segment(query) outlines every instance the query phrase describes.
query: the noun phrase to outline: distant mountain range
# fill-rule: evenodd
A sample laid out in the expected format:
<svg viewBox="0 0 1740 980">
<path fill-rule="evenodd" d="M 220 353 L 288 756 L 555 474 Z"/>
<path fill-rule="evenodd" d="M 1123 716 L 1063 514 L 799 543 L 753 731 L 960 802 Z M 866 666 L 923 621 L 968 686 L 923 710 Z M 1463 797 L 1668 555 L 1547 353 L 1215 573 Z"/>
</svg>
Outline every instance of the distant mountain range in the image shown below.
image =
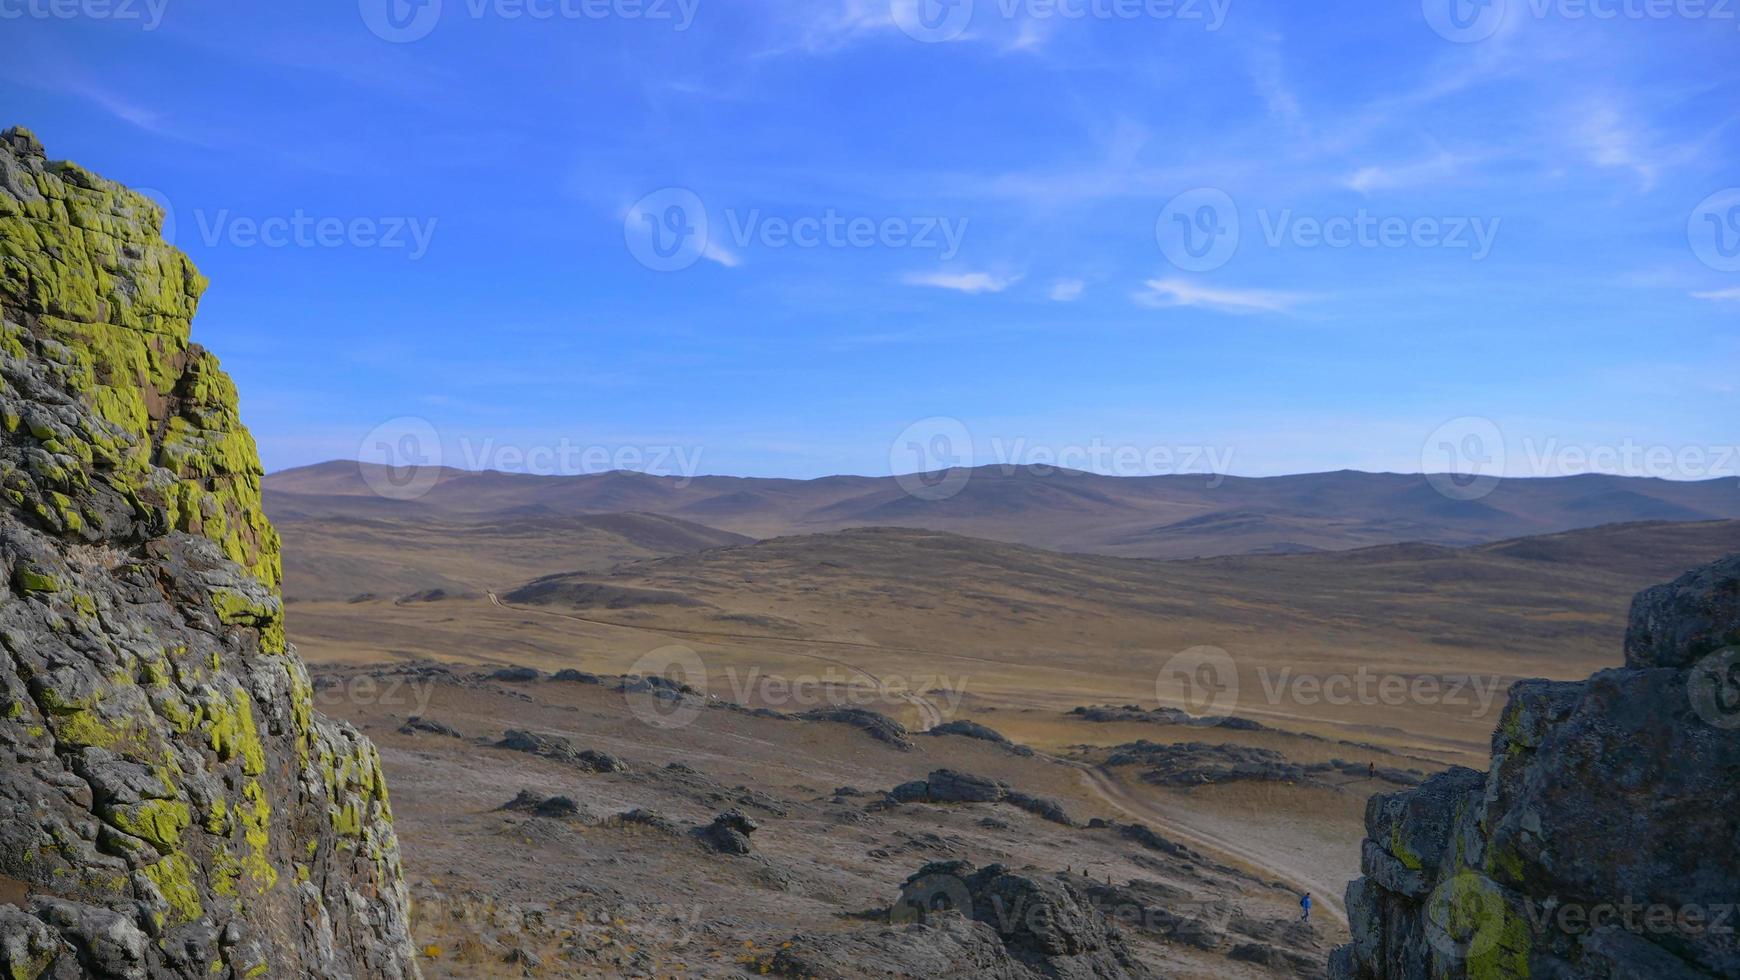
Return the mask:
<svg viewBox="0 0 1740 980">
<path fill-rule="evenodd" d="M 1464 501 L 1443 495 L 1425 475 L 1346 471 L 1264 478 L 1190 476 L 1114 477 L 1068 471 L 992 466 L 953 473 L 964 485 L 948 499 L 930 500 L 909 494 L 895 477 L 842 476 L 808 480 L 705 476 L 687 480 L 620 471 L 594 475 L 544 476 L 442 469 L 429 492 L 414 501 L 378 497 L 365 476 L 381 476 L 385 468 L 353 462 L 331 462 L 272 474 L 265 479 L 268 510 L 278 524 L 326 523 L 334 519 L 472 525 L 478 522 L 562 522 L 581 517 L 628 513 L 666 517 L 658 532 L 683 538 L 641 553 L 681 553 L 694 544 L 725 544 L 738 535 L 759 539 L 876 526 L 937 530 L 1058 551 L 1128 557 L 1169 558 L 1332 551 L 1408 542 L 1463 546 L 1624 522 L 1659 521 L 1684 522 L 1740 518 L 1740 481 L 1725 479 L 1691 482 L 1598 475 L 1503 480 L 1485 497 Z"/>
</svg>

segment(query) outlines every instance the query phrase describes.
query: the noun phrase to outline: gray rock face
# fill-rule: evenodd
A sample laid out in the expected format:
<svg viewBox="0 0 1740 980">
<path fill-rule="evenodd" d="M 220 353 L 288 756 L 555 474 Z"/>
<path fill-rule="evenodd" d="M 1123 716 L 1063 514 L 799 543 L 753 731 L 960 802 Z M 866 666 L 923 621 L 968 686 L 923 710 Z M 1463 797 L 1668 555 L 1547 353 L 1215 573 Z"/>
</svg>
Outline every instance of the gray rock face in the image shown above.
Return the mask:
<svg viewBox="0 0 1740 980">
<path fill-rule="evenodd" d="M 697 835 L 707 847 L 718 853 L 731 854 L 749 854 L 752 849 L 750 835 L 759 829 L 759 824 L 739 811 L 733 810 L 717 816 L 710 825 L 698 829 Z"/>
<path fill-rule="evenodd" d="M 1366 765 L 1340 759 L 1317 763 L 1295 763 L 1276 750 L 1225 743 L 1159 743 L 1141 740 L 1113 747 L 1105 763 L 1109 766 L 1142 766 L 1145 770 L 1141 778 L 1161 785 L 1184 788 L 1234 782 L 1282 782 L 1341 791 L 1350 779 L 1363 780 L 1369 772 Z M 1425 775 L 1419 771 L 1385 767 L 1374 770 L 1376 778 L 1403 786 L 1419 785 Z"/>
<path fill-rule="evenodd" d="M 1689 668 L 1706 656 L 1724 647 L 1740 646 L 1740 571 L 1733 563 L 1721 562 L 1696 570 L 1673 582 L 1641 592 L 1634 600 L 1625 641 L 1627 665 L 1634 668 L 1659 667 Z"/>
<path fill-rule="evenodd" d="M 794 937 L 772 961 L 773 974 L 844 980 L 848 978 L 970 977 L 991 980 L 1144 980 L 1153 974 L 1130 953 L 1122 931 L 1096 905 L 1083 886 L 1064 875 L 1046 876 L 1014 873 L 999 865 L 978 869 L 963 860 L 929 864 L 908 879 L 886 925 L 860 931 L 807 934 Z"/>
<path fill-rule="evenodd" d="M 152 202 L 73 165 L 48 161 L 33 136 L 13 129 L 0 137 L 0 619 L 0 878 L 22 884 L 23 906 L 0 907 L 0 974 L 16 977 L 71 977 L 415 976 L 406 897 L 386 789 L 374 747 L 354 730 L 316 715 L 308 673 L 285 641 L 277 536 L 260 510 L 260 464 L 237 412 L 237 392 L 212 355 L 190 342 L 191 319 L 205 283 L 186 257 L 161 241 L 162 213 Z"/>
<path fill-rule="evenodd" d="M 1723 648 L 1740 634 L 1740 557 L 1731 557 L 1638 596 L 1627 636 L 1627 665 L 1579 683 L 1518 682 L 1493 739 L 1491 772 L 1452 770 L 1409 792 L 1375 797 L 1368 803 L 1361 879 L 1350 884 L 1347 896 L 1353 942 L 1332 954 L 1329 972 L 1337 978 L 1588 977 L 1740 977 L 1740 948 L 1735 939 L 1740 858 L 1740 653 Z"/>
<path fill-rule="evenodd" d="M 1075 826 L 1074 821 L 1058 801 L 1013 790 L 1006 784 L 990 778 L 946 769 L 932 771 L 927 779 L 910 781 L 899 785 L 888 793 L 889 797 L 901 803 L 925 802 L 942 804 L 1007 803 L 1048 820 L 1068 826 Z"/>
<path fill-rule="evenodd" d="M 504 733 L 503 739 L 496 743 L 497 747 L 538 755 L 572 764 L 588 772 L 601 773 L 626 772 L 629 768 L 626 763 L 611 754 L 591 749 L 581 750 L 576 748 L 570 740 L 561 736 L 549 735 L 518 730 L 510 730 Z"/>
<path fill-rule="evenodd" d="M 903 751 L 912 750 L 913 744 L 904 726 L 882 714 L 864 708 L 830 706 L 811 710 L 795 716 L 802 721 L 836 722 L 859 728 L 871 737 Z"/>
</svg>

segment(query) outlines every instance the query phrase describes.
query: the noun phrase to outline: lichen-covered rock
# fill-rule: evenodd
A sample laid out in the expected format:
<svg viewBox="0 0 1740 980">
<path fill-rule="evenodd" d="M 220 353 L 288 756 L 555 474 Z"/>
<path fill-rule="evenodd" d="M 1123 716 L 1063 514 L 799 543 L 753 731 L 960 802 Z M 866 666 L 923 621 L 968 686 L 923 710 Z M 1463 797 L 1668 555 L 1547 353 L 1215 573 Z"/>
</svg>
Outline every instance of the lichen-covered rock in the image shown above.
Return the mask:
<svg viewBox="0 0 1740 980">
<path fill-rule="evenodd" d="M 1740 646 L 1740 567 L 1732 563 L 1717 563 L 1691 572 L 1676 581 L 1641 592 L 1634 600 L 1625 642 L 1627 665 L 1636 668 L 1657 666 L 1686 668 L 1694 665 L 1699 659 L 1724 647 Z"/>
<path fill-rule="evenodd" d="M 187 258 L 161 240 L 162 213 L 151 201 L 69 163 L 49 162 L 33 135 L 15 128 L 0 138 L 0 690 L 0 877 L 24 883 L 27 908 L 0 908 L 0 968 L 13 977 L 416 976 L 387 790 L 374 747 L 356 732 L 314 714 L 309 678 L 285 640 L 278 539 L 259 506 L 261 471 L 252 439 L 239 420 L 236 391 L 211 354 L 190 342 L 191 320 L 205 282 Z"/>
<path fill-rule="evenodd" d="M 1735 887 L 1740 877 L 1740 657 L 1726 645 L 1740 635 L 1740 557 L 1731 557 L 1638 596 L 1627 636 L 1627 665 L 1579 683 L 1528 681 L 1517 683 L 1495 734 L 1489 774 L 1452 769 L 1410 792 L 1374 797 L 1367 808 L 1362 877 L 1346 894 L 1353 943 L 1332 954 L 1330 975 L 1361 980 L 1512 977 L 1595 978 L 1740 976 Z"/>
</svg>

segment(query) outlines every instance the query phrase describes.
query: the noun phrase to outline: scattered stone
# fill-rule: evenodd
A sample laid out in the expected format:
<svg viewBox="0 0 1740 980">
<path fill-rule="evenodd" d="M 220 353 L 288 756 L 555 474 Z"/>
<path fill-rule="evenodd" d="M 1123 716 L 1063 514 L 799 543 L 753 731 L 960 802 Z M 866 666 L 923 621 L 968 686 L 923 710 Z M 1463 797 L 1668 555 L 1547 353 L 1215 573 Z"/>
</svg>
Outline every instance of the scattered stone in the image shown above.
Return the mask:
<svg viewBox="0 0 1740 980">
<path fill-rule="evenodd" d="M 400 734 L 411 735 L 422 733 L 435 734 L 455 738 L 463 738 L 463 734 L 453 727 L 441 722 L 417 716 L 411 716 L 398 730 Z"/>
<path fill-rule="evenodd" d="M 527 812 L 539 816 L 554 819 L 568 819 L 580 817 L 583 812 L 581 807 L 571 798 L 564 796 L 544 796 L 526 788 L 521 791 L 515 798 L 497 809 L 504 811 Z"/>
<path fill-rule="evenodd" d="M 860 729 L 875 739 L 905 751 L 912 750 L 913 744 L 907 730 L 903 726 L 884 715 L 867 709 L 851 707 L 825 707 L 811 710 L 795 716 L 798 720 L 814 722 L 832 722 L 850 725 Z"/>
<path fill-rule="evenodd" d="M 1135 722 L 1169 726 L 1218 727 L 1240 731 L 1261 731 L 1270 730 L 1265 726 L 1252 720 L 1230 716 L 1193 716 L 1178 708 L 1145 709 L 1138 705 L 1131 704 L 1122 706 L 1079 706 L 1071 710 L 1070 715 L 1089 722 L 1102 723 Z"/>
<path fill-rule="evenodd" d="M 751 850 L 750 835 L 759 829 L 759 824 L 739 811 L 733 810 L 717 816 L 711 824 L 696 831 L 697 835 L 713 852 L 731 854 L 748 854 Z"/>
<path fill-rule="evenodd" d="M 510 683 L 530 683 L 539 681 L 543 675 L 537 670 L 529 667 L 512 666 L 499 669 L 489 674 L 487 679 L 499 682 Z"/>
<path fill-rule="evenodd" d="M 626 763 L 611 754 L 591 749 L 579 750 L 565 737 L 536 733 L 520 730 L 508 730 L 500 741 L 496 743 L 496 747 L 527 753 L 568 763 L 589 772 L 600 773 L 626 772 L 629 768 Z"/>
<path fill-rule="evenodd" d="M 1184 743 L 1159 743 L 1141 740 L 1112 748 L 1105 762 L 1106 766 L 1144 766 L 1143 780 L 1161 785 L 1182 788 L 1234 782 L 1272 782 L 1314 786 L 1334 790 L 1361 790 L 1369 788 L 1369 765 L 1337 759 L 1326 763 L 1295 763 L 1276 750 L 1234 744 Z M 1377 779 L 1401 786 L 1416 786 L 1425 778 L 1422 772 L 1384 767 L 1376 770 Z"/>
<path fill-rule="evenodd" d="M 645 827 L 673 835 L 679 832 L 679 828 L 674 822 L 654 811 L 642 808 L 637 808 L 618 815 L 615 820 L 619 825 Z"/>
<path fill-rule="evenodd" d="M 591 685 L 599 685 L 603 683 L 603 679 L 599 675 L 574 669 L 564 669 L 553 675 L 551 680 L 556 682 L 577 683 Z"/>
<path fill-rule="evenodd" d="M 575 759 L 576 763 L 588 771 L 598 773 L 615 773 L 626 772 L 630 769 L 623 760 L 608 753 L 589 749 L 580 751 Z"/>
<path fill-rule="evenodd" d="M 922 802 L 942 804 L 1007 803 L 1048 820 L 1072 827 L 1075 822 L 1057 801 L 1016 791 L 997 780 L 947 769 L 940 769 L 932 772 L 927 779 L 910 781 L 897 786 L 886 794 L 886 799 L 898 804 Z"/>
</svg>

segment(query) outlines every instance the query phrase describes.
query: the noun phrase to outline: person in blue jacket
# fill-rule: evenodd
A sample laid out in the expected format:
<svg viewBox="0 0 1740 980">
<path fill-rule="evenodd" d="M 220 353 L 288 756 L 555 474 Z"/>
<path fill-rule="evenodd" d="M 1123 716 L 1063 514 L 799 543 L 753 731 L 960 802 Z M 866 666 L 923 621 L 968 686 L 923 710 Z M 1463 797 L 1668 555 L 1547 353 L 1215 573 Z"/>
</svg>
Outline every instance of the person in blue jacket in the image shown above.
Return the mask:
<svg viewBox="0 0 1740 980">
<path fill-rule="evenodd" d="M 1303 912 L 1301 920 L 1308 922 L 1312 907 L 1312 899 L 1310 893 L 1305 893 L 1300 901 Z"/>
</svg>

